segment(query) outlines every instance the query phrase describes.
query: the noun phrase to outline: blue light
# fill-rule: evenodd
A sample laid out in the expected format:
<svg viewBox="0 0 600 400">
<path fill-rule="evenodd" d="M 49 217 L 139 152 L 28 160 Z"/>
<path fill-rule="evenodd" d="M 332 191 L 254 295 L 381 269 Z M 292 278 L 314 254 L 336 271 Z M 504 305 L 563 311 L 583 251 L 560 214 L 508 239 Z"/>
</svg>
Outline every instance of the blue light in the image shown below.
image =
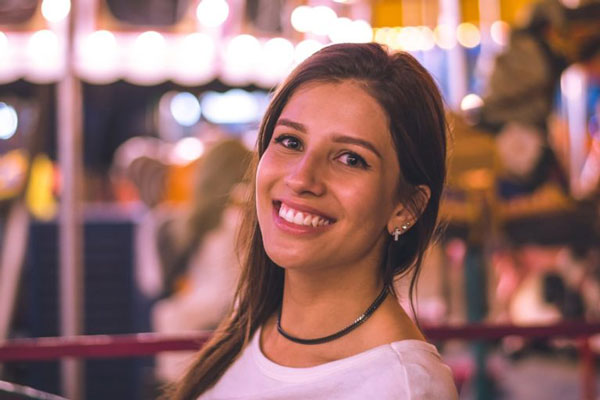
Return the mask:
<svg viewBox="0 0 600 400">
<path fill-rule="evenodd" d="M 194 95 L 188 92 L 181 92 L 172 97 L 170 104 L 170 111 L 174 118 L 180 125 L 188 127 L 195 125 L 199 121 L 201 114 L 201 109 L 199 101 Z"/>
<path fill-rule="evenodd" d="M 0 140 L 7 140 L 11 138 L 16 133 L 18 125 L 18 117 L 16 112 L 14 108 L 6 103 L 0 102 Z"/>
</svg>

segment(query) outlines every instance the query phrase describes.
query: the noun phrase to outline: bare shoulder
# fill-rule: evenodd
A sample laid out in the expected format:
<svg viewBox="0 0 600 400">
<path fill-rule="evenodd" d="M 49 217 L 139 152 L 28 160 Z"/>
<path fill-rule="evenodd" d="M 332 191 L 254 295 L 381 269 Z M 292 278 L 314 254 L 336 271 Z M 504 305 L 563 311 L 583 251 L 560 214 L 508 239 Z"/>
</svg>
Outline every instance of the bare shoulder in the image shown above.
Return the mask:
<svg viewBox="0 0 600 400">
<path fill-rule="evenodd" d="M 363 334 L 364 338 L 371 343 L 372 347 L 404 340 L 416 340 L 425 341 L 424 336 L 416 325 L 393 296 L 388 297 L 378 312 L 374 314 L 369 324 L 366 324 Z"/>
</svg>

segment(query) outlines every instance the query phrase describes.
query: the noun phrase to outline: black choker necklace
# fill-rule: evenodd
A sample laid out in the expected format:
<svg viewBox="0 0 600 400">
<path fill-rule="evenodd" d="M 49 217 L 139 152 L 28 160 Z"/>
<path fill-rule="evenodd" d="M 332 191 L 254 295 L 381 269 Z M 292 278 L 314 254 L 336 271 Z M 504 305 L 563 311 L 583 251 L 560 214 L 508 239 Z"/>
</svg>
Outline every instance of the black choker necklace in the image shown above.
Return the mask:
<svg viewBox="0 0 600 400">
<path fill-rule="evenodd" d="M 384 288 L 372 304 L 367 309 L 364 313 L 354 320 L 355 321 L 343 329 L 331 335 L 319 338 L 311 339 L 304 339 L 295 337 L 284 331 L 281 325 L 281 307 L 279 307 L 277 319 L 277 329 L 279 333 L 287 339 L 296 343 L 308 345 L 319 344 L 335 340 L 336 339 L 347 334 L 358 327 L 367 320 L 382 303 L 388 293 L 387 287 Z"/>
</svg>

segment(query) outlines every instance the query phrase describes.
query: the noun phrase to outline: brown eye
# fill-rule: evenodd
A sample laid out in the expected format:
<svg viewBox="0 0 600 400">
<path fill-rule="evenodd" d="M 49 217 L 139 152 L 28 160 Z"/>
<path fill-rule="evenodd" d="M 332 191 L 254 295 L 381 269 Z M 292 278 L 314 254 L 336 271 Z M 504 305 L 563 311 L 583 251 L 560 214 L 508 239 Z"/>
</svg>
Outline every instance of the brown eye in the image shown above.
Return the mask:
<svg viewBox="0 0 600 400">
<path fill-rule="evenodd" d="M 274 142 L 280 144 L 286 148 L 293 150 L 301 150 L 302 146 L 302 144 L 300 140 L 293 136 L 286 135 L 282 135 L 275 138 Z"/>
<path fill-rule="evenodd" d="M 365 160 L 362 157 L 355 153 L 350 152 L 346 152 L 339 157 L 339 160 L 344 164 L 350 167 L 367 169 L 369 167 Z"/>
</svg>

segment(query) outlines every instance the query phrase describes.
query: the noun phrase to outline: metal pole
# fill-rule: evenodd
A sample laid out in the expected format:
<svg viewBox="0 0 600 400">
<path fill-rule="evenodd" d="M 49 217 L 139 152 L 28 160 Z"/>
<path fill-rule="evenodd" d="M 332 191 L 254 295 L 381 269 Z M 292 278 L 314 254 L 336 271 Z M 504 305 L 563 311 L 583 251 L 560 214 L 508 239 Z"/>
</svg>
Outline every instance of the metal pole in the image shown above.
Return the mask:
<svg viewBox="0 0 600 400">
<path fill-rule="evenodd" d="M 72 0 L 71 10 L 65 36 L 65 54 L 66 64 L 64 77 L 57 85 L 57 113 L 58 125 L 57 134 L 59 163 L 62 178 L 61 183 L 59 234 L 60 292 L 60 328 L 62 336 L 73 336 L 82 334 L 83 286 L 82 240 L 83 232 L 81 220 L 81 196 L 82 146 L 82 116 L 81 84 L 75 75 L 73 59 L 77 1 Z M 62 391 L 64 396 L 73 400 L 83 399 L 84 387 L 83 361 L 75 359 L 65 359 L 61 364 Z"/>
</svg>

